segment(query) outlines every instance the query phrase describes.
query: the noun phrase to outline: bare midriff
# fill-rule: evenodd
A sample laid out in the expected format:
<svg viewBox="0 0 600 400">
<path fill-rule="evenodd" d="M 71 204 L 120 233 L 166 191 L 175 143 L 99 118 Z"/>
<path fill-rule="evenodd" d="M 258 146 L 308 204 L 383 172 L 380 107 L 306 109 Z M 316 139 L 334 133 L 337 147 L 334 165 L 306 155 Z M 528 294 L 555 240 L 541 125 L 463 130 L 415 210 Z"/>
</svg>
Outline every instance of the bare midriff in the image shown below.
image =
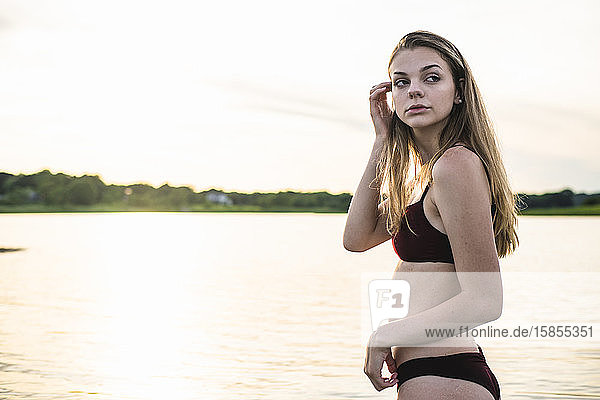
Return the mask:
<svg viewBox="0 0 600 400">
<path fill-rule="evenodd" d="M 441 262 L 408 262 L 400 260 L 394 272 L 393 278 L 407 281 L 410 286 L 410 296 L 408 317 L 422 312 L 438 305 L 460 293 L 460 286 L 455 269 L 454 264 Z M 392 353 L 397 365 L 414 358 L 440 356 L 468 352 L 479 352 L 477 345 L 473 338 L 465 336 L 441 339 L 433 343 L 431 347 L 416 346 L 412 347 L 392 347 Z M 449 345 L 444 346 L 445 342 Z"/>
</svg>

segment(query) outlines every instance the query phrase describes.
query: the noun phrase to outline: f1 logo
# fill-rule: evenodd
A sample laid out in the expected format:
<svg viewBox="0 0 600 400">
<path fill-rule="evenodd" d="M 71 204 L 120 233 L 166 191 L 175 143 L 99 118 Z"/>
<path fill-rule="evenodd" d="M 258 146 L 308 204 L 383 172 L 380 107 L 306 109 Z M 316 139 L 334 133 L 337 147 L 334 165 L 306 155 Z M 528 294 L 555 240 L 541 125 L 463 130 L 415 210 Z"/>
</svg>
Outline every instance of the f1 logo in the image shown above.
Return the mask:
<svg viewBox="0 0 600 400">
<path fill-rule="evenodd" d="M 368 288 L 372 330 L 374 331 L 382 324 L 398 319 L 403 318 L 408 314 L 410 295 L 410 285 L 407 281 L 391 279 L 377 279 L 369 282 Z"/>
</svg>

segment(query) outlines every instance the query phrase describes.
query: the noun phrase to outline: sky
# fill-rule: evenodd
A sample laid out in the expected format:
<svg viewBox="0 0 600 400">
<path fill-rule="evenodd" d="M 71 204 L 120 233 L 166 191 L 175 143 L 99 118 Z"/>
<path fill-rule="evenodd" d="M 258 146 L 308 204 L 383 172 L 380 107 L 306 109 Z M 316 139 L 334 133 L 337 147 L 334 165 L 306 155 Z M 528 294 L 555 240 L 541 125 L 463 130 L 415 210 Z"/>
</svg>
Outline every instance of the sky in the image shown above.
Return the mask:
<svg viewBox="0 0 600 400">
<path fill-rule="evenodd" d="M 246 192 L 307 191 L 354 192 L 366 167 L 375 135 L 369 112 L 369 91 L 372 85 L 386 81 L 389 56 L 402 35 L 421 28 L 442 35 L 454 43 L 470 65 L 495 128 L 513 191 L 531 194 L 571 189 L 576 192 L 600 193 L 600 97 L 599 2 L 574 0 L 569 2 L 527 1 L 359 1 L 223 1 L 219 2 L 128 0 L 1 0 L 0 7 L 0 122 L 3 134 L 0 171 L 30 174 L 47 168 L 54 173 L 98 175 L 108 184 L 186 185 L 198 191 L 211 189 Z"/>
</svg>

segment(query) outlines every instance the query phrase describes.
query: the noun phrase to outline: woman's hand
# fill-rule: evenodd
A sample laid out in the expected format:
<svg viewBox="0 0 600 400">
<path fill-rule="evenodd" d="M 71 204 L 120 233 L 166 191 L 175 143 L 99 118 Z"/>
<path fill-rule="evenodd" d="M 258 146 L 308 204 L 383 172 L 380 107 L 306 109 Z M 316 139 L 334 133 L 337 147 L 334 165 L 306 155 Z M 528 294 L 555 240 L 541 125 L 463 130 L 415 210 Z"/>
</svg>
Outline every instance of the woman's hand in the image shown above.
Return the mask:
<svg viewBox="0 0 600 400">
<path fill-rule="evenodd" d="M 374 332 L 371 337 L 367 346 L 364 370 L 364 372 L 368 377 L 377 391 L 380 391 L 386 388 L 394 386 L 398 383 L 395 360 L 392 356 L 391 348 L 373 346 L 373 338 L 376 332 Z M 386 363 L 388 369 L 391 374 L 390 378 L 383 378 L 381 372 L 384 362 Z"/>
<path fill-rule="evenodd" d="M 372 87 L 370 91 L 370 112 L 377 136 L 386 137 L 390 134 L 391 124 L 394 111 L 388 106 L 386 93 L 392 89 L 392 84 L 390 80 L 386 82 L 383 82 Z"/>
</svg>

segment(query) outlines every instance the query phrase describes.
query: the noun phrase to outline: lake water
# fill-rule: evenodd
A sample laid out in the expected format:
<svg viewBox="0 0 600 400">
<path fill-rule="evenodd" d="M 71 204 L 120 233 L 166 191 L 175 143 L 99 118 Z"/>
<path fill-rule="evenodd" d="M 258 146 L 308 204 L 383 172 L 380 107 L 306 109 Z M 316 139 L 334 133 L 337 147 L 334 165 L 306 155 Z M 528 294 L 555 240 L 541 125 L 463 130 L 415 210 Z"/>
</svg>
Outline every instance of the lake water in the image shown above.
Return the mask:
<svg viewBox="0 0 600 400">
<path fill-rule="evenodd" d="M 376 392 L 362 371 L 364 358 L 361 299 L 361 276 L 371 271 L 393 271 L 398 260 L 389 241 L 365 253 L 350 253 L 342 247 L 345 214 L 299 214 L 99 213 L 95 214 L 28 214 L 0 215 L 0 247 L 23 247 L 23 251 L 0 254 L 0 399 L 174 399 L 395 399 L 394 388 Z M 519 217 L 520 246 L 518 252 L 501 261 L 505 305 L 503 318 L 512 323 L 545 323 L 570 321 L 586 325 L 599 323 L 600 217 Z M 578 339 L 528 342 L 508 339 L 497 342 L 477 340 L 500 383 L 503 399 L 600 399 L 600 347 L 597 341 Z M 600 329 L 592 333 L 600 338 Z"/>
</svg>

